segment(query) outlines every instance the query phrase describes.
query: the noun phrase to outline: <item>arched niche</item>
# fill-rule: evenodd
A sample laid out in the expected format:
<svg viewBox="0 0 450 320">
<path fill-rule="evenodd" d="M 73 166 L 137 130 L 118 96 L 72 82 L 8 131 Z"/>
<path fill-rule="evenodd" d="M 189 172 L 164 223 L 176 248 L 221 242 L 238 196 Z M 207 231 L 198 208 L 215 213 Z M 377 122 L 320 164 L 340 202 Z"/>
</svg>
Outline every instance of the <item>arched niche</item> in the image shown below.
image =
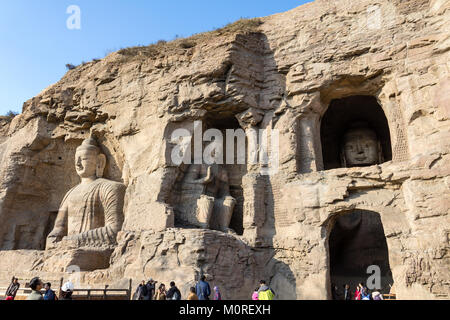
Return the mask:
<svg viewBox="0 0 450 320">
<path fill-rule="evenodd" d="M 226 164 L 228 146 L 227 145 L 227 130 L 241 130 L 244 132 L 238 120 L 234 114 L 221 114 L 217 115 L 210 113 L 205 120 L 205 125 L 206 129 L 216 129 L 221 131 L 224 138 L 224 166 L 228 173 L 229 186 L 231 195 L 236 201 L 236 202 L 230 224 L 230 228 L 235 231 L 238 235 L 242 235 L 244 231 L 243 224 L 243 207 L 244 201 L 242 180 L 244 175 L 247 173 L 247 168 L 245 164 L 238 164 L 237 156 L 238 154 L 238 145 L 239 141 L 235 137 L 234 142 L 234 164 Z M 247 147 L 247 139 L 245 142 Z"/>
<path fill-rule="evenodd" d="M 238 153 L 237 149 L 240 142 L 236 137 L 234 141 L 234 162 L 231 164 L 227 164 L 227 130 L 236 130 L 240 129 L 245 136 L 245 132 L 242 129 L 235 115 L 231 113 L 215 113 L 211 112 L 202 119 L 198 120 L 202 125 L 201 129 L 203 134 L 210 129 L 215 129 L 221 132 L 223 139 L 223 158 L 224 164 L 219 165 L 226 170 L 228 179 L 228 185 L 230 194 L 236 201 L 230 223 L 229 228 L 235 231 L 238 235 L 242 235 L 244 231 L 243 222 L 243 205 L 244 201 L 242 180 L 247 171 L 246 164 L 239 164 L 237 159 Z M 197 228 L 196 224 L 191 221 L 189 217 L 192 217 L 195 210 L 197 198 L 204 191 L 202 186 L 195 187 L 195 190 L 191 190 L 192 184 L 186 183 L 186 176 L 188 172 L 193 164 L 182 164 L 179 169 L 178 176 L 170 193 L 168 202 L 174 207 L 175 215 L 175 226 L 181 228 Z M 213 229 L 217 229 L 217 216 L 215 212 L 211 217 L 210 226 Z M 191 161 L 194 162 L 194 143 L 191 143 Z M 192 122 L 186 122 L 187 127 L 193 127 Z M 195 134 L 193 129 L 188 129 L 194 136 Z M 206 142 L 201 151 L 205 151 Z"/>
<path fill-rule="evenodd" d="M 356 286 L 360 283 L 367 284 L 367 280 L 372 274 L 367 272 L 369 266 L 378 266 L 380 271 L 381 289 L 381 293 L 389 293 L 390 289 L 394 282 L 389 261 L 389 251 L 383 225 L 380 216 L 377 212 L 366 210 L 352 210 L 341 214 L 337 216 L 330 221 L 330 231 L 328 239 L 329 267 L 330 276 L 329 285 L 334 285 L 338 287 L 338 297 L 343 298 L 343 288 L 345 284 L 350 285 L 351 293 L 353 297 Z"/>
<path fill-rule="evenodd" d="M 386 162 L 392 160 L 392 152 L 390 132 L 388 122 L 383 110 L 375 97 L 364 95 L 358 95 L 332 100 L 327 110 L 321 120 L 320 129 L 323 164 L 324 169 L 328 170 L 343 167 L 341 151 L 345 134 L 355 125 L 365 126 L 370 130 L 374 131 L 378 140 L 379 140 L 382 153 L 382 157 L 379 162 Z"/>
</svg>

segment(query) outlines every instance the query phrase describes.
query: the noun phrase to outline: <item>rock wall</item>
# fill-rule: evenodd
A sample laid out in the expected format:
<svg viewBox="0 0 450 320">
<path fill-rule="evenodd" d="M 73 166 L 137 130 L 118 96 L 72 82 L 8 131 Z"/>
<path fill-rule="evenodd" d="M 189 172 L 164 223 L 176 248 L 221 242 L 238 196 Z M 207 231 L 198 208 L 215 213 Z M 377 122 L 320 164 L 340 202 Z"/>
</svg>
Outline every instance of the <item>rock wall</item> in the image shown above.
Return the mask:
<svg viewBox="0 0 450 320">
<path fill-rule="evenodd" d="M 161 45 L 125 49 L 71 70 L 58 82 L 24 104 L 23 112 L 0 130 L 0 222 L 1 273 L 9 280 L 11 274 L 58 276 L 68 264 L 76 263 L 69 252 L 56 256 L 42 250 L 64 194 L 78 182 L 73 160 L 76 147 L 91 133 L 101 144 L 108 161 L 105 177 L 127 185 L 124 211 L 125 222 L 107 268 L 82 272 L 82 284 L 122 284 L 130 277 L 136 282 L 149 277 L 166 281 L 176 280 L 185 292 L 200 273 L 205 273 L 212 283 L 221 286 L 225 298 L 247 299 L 261 277 L 269 280 L 279 299 L 325 299 L 330 297 L 329 235 L 337 218 L 357 209 L 379 213 L 387 241 L 394 289 L 400 299 L 420 299 L 449 298 L 449 195 L 450 18 L 449 2 L 441 0 L 375 1 L 370 0 L 315 1 L 287 12 Z M 192 121 L 216 122 L 221 120 L 237 119 L 241 128 L 278 129 L 280 134 L 278 173 L 262 176 L 258 165 L 248 165 L 242 169 L 238 224 L 242 225 L 242 236 L 203 230 L 173 229 L 173 192 L 183 170 L 169 159 L 174 146 L 170 135 L 177 127 L 192 130 Z M 320 130 L 321 120 L 332 101 L 352 96 L 373 96 L 388 119 L 393 160 L 373 167 L 324 170 Z M 56 261 L 56 266 L 42 261 Z"/>
</svg>

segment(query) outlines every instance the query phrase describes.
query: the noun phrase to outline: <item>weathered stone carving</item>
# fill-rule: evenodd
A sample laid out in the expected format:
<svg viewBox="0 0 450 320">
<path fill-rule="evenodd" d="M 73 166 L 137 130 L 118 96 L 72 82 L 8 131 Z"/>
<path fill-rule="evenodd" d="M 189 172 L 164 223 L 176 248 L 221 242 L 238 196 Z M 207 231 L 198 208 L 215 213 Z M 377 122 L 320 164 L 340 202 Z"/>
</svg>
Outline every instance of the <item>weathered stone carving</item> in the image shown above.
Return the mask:
<svg viewBox="0 0 450 320">
<path fill-rule="evenodd" d="M 213 228 L 223 231 L 227 231 L 231 220 L 236 201 L 230 194 L 227 171 L 223 166 L 216 164 L 211 165 L 201 164 L 191 164 L 184 177 L 181 188 L 181 198 L 180 205 L 185 214 L 183 220 L 193 225 L 207 229 Z"/>
<path fill-rule="evenodd" d="M 116 236 L 123 223 L 123 203 L 125 188 L 123 184 L 107 180 L 102 178 L 106 163 L 106 158 L 92 137 L 83 141 L 82 145 L 77 148 L 75 159 L 76 170 L 81 179 L 81 183 L 69 191 L 65 196 L 60 207 L 53 231 L 49 235 L 47 239 L 47 249 L 54 248 L 60 241 L 71 247 L 77 247 L 92 244 L 108 245 L 116 243 Z"/>
<path fill-rule="evenodd" d="M 449 238 L 450 136 L 449 123 L 450 80 L 448 69 L 450 43 L 446 26 L 450 13 L 448 1 L 390 1 L 386 0 L 348 1 L 318 0 L 289 12 L 264 18 L 257 32 L 241 32 L 239 27 L 194 37 L 192 48 L 181 49 L 184 39 L 166 45 L 125 49 L 70 71 L 61 80 L 24 104 L 23 113 L 6 124 L 0 122 L 0 278 L 9 280 L 13 274 L 30 279 L 35 276 L 58 279 L 70 264 L 82 267 L 81 286 L 126 288 L 131 277 L 135 283 L 151 277 L 165 283 L 174 280 L 185 296 L 197 275 L 204 274 L 223 291 L 224 299 L 247 299 L 259 280 L 266 279 L 277 294 L 276 299 L 325 299 L 330 297 L 330 235 L 333 220 L 359 209 L 379 213 L 387 244 L 394 291 L 399 299 L 437 299 L 450 297 Z M 238 200 L 231 225 L 237 227 L 242 203 L 243 219 L 243 237 L 202 229 L 188 229 L 189 223 L 176 222 L 181 229 L 173 229 L 170 210 L 172 205 L 177 218 L 193 217 L 196 223 L 197 200 L 207 196 L 204 184 L 189 184 L 176 180 L 184 177 L 169 160 L 173 145 L 169 139 L 172 130 L 194 120 L 209 120 L 208 127 L 226 130 L 232 121 L 224 120 L 249 109 L 237 119 L 244 130 L 280 129 L 280 165 L 278 174 L 260 177 L 261 166 L 248 164 L 240 170 L 228 166 L 231 193 Z M 65 192 L 79 182 L 72 165 L 77 141 L 84 139 L 88 129 L 108 145 L 108 178 L 123 176 L 128 188 L 124 212 L 127 222 L 117 236 L 117 244 L 111 257 L 104 248 L 83 247 L 72 250 L 42 250 L 51 225 Z M 382 144 L 384 160 L 390 160 L 389 148 L 392 144 L 393 160 L 378 166 L 341 168 L 341 139 L 352 119 L 368 120 Z M 331 144 L 321 144 L 318 130 L 332 101 L 361 95 L 374 97 L 386 118 L 387 132 L 368 116 L 366 105 L 361 104 L 344 120 L 333 117 L 339 123 Z M 397 19 L 387 19 L 377 28 L 367 23 L 368 6 L 379 6 L 382 13 L 398 14 Z M 330 171 L 319 156 L 332 146 Z M 216 219 L 214 210 L 209 222 L 213 229 Z M 219 196 L 213 195 L 215 204 Z"/>
<path fill-rule="evenodd" d="M 382 150 L 377 135 L 373 130 L 363 123 L 355 123 L 352 128 L 347 131 L 344 135 L 341 153 L 342 167 L 357 167 L 368 166 L 383 163 Z"/>
</svg>

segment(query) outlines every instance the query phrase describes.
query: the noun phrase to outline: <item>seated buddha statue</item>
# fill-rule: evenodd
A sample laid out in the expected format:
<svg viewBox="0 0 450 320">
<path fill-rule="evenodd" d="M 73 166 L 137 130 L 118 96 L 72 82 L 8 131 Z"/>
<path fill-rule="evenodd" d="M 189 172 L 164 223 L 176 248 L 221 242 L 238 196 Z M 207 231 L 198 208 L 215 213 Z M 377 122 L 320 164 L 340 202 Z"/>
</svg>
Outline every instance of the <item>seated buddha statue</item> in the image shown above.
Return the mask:
<svg viewBox="0 0 450 320">
<path fill-rule="evenodd" d="M 76 150 L 75 159 L 75 169 L 81 179 L 81 183 L 69 190 L 63 199 L 59 209 L 54 228 L 47 238 L 47 249 L 53 249 L 58 246 L 60 242 L 67 243 L 69 247 L 97 246 L 112 245 L 116 243 L 116 237 L 122 226 L 123 220 L 123 209 L 125 185 L 102 178 L 106 163 L 106 158 L 93 137 L 85 140 Z"/>
</svg>

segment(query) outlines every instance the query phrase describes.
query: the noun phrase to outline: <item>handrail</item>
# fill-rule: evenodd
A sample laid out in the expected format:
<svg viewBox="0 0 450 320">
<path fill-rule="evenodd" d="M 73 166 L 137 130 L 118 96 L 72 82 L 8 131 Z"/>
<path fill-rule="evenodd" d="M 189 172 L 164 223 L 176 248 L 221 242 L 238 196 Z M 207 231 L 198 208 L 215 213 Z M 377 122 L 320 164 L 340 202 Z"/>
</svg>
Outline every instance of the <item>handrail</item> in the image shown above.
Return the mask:
<svg viewBox="0 0 450 320">
<path fill-rule="evenodd" d="M 103 299 L 107 299 L 108 295 L 117 297 L 118 296 L 126 296 L 127 300 L 131 300 L 132 290 L 132 279 L 129 279 L 129 288 L 125 289 L 109 289 L 107 284 L 104 288 L 78 288 L 73 291 L 76 297 L 80 297 L 87 296 L 88 301 L 92 296 L 96 297 L 103 296 Z M 22 287 L 18 289 L 18 293 L 26 294 L 32 292 L 31 288 L 27 287 Z M 63 283 L 63 279 L 61 279 L 59 289 L 55 290 L 60 298 L 61 292 L 61 288 Z M 9 287 L 0 287 L 0 291 L 0 295 L 4 295 Z M 45 289 L 41 289 L 41 293 L 45 293 Z M 87 293 L 85 295 L 79 293 Z"/>
</svg>

